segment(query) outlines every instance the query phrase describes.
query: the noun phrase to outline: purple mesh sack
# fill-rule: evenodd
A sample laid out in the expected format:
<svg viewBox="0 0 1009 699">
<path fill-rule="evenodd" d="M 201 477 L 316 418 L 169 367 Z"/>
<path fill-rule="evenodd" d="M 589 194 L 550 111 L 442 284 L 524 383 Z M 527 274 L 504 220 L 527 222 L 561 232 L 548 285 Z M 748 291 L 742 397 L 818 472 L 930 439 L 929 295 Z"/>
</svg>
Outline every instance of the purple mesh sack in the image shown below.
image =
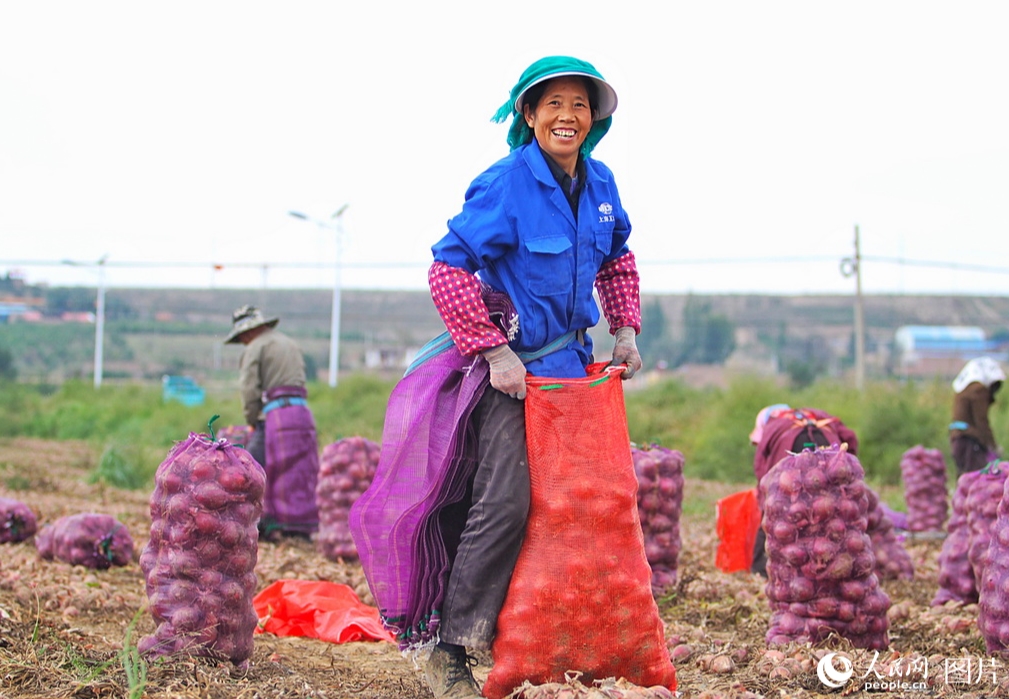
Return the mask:
<svg viewBox="0 0 1009 699">
<path fill-rule="evenodd" d="M 767 536 L 767 594 L 772 613 L 765 641 L 770 645 L 783 645 L 792 642 L 820 642 L 835 633 L 860 648 L 883 649 L 889 646 L 887 613 L 891 601 L 879 586 L 871 541 L 867 533 L 868 500 L 862 465 L 842 447 L 805 451 L 784 457 L 762 478 L 759 486 L 764 495 L 763 526 Z"/>
<path fill-rule="evenodd" d="M 1006 494 L 1009 489 L 1009 478 L 1003 486 L 1003 494 L 998 506 L 996 521 L 992 527 L 986 566 L 982 575 L 979 590 L 979 599 L 978 628 L 985 641 L 988 652 L 1006 657 L 1009 653 L 1009 495 Z"/>
<path fill-rule="evenodd" d="M 938 576 L 939 588 L 931 602 L 931 606 L 939 606 L 948 601 L 957 601 L 965 603 L 973 603 L 978 601 L 977 589 L 974 572 L 968 557 L 970 542 L 970 532 L 967 522 L 967 496 L 972 485 L 981 473 L 976 471 L 962 474 L 958 479 L 952 500 L 952 513 L 947 526 L 947 534 L 941 549 L 938 564 Z"/>
<path fill-rule="evenodd" d="M 941 451 L 937 449 L 927 449 L 921 445 L 916 445 L 902 455 L 900 466 L 908 512 L 907 516 L 909 532 L 942 531 L 948 515 L 947 467 Z"/>
<path fill-rule="evenodd" d="M 252 435 L 252 430 L 250 426 L 246 425 L 229 425 L 215 431 L 216 438 L 226 440 L 232 444 L 240 446 L 244 446 L 248 445 Z"/>
<path fill-rule="evenodd" d="M 157 626 L 154 634 L 142 638 L 137 645 L 143 656 L 156 657 L 182 652 L 231 661 L 245 667 L 253 649 L 253 636 L 258 619 L 252 603 L 258 581 L 254 570 L 258 554 L 258 521 L 261 514 L 266 475 L 261 467 L 243 448 L 193 432 L 187 439 L 175 445 L 157 470 L 150 505 L 152 523 L 149 540 L 140 557 L 151 612 Z"/>
<path fill-rule="evenodd" d="M 22 541 L 32 536 L 37 530 L 37 521 L 35 515 L 27 505 L 15 499 L 0 497 L 0 543 L 10 543 Z"/>
<path fill-rule="evenodd" d="M 382 449 L 379 445 L 362 437 L 357 436 L 343 439 L 326 446 L 322 453 L 316 496 L 320 522 L 316 544 L 320 553 L 330 560 L 357 559 L 357 551 L 351 535 L 348 520 L 351 506 L 365 492 L 372 482 Z"/>
<path fill-rule="evenodd" d="M 646 556 L 652 571 L 651 583 L 653 594 L 657 596 L 664 594 L 677 582 L 678 558 L 681 547 L 680 524 L 684 484 L 683 473 L 684 458 L 682 453 L 659 446 L 653 445 L 643 449 L 633 446 L 631 450 L 638 483 L 637 505 L 643 533 Z"/>
<path fill-rule="evenodd" d="M 94 569 L 105 569 L 115 566 L 124 566 L 133 559 L 134 544 L 127 528 L 112 515 L 93 513 L 80 513 L 59 518 L 52 525 L 44 527 L 36 537 L 36 548 L 42 559 L 57 560 Z"/>
<path fill-rule="evenodd" d="M 867 515 L 867 532 L 871 540 L 876 562 L 876 572 L 879 580 L 911 580 L 914 576 L 914 567 L 910 556 L 894 532 L 894 525 L 878 495 L 871 488 L 866 487 L 868 504 Z"/>
<path fill-rule="evenodd" d="M 1009 463 L 997 461 L 987 465 L 972 483 L 968 492 L 965 505 L 967 516 L 967 525 L 970 536 L 968 551 L 968 558 L 974 574 L 975 584 L 979 592 L 982 578 L 989 559 L 989 546 L 992 536 L 992 529 L 997 519 L 997 513 L 1009 467 Z"/>
<path fill-rule="evenodd" d="M 489 384 L 488 363 L 481 357 L 463 357 L 446 332 L 427 344 L 392 392 L 385 417 L 380 458 L 372 485 L 352 506 L 349 521 L 353 540 L 371 591 L 385 625 L 396 635 L 400 650 L 416 651 L 437 640 L 441 605 L 447 583 L 449 564 L 447 547 L 438 521 L 441 509 L 464 499 L 467 481 L 476 468 L 474 448 L 465 431 L 471 414 Z M 494 322 L 508 336 L 519 322 L 508 296 L 482 285 L 482 295 Z"/>
</svg>

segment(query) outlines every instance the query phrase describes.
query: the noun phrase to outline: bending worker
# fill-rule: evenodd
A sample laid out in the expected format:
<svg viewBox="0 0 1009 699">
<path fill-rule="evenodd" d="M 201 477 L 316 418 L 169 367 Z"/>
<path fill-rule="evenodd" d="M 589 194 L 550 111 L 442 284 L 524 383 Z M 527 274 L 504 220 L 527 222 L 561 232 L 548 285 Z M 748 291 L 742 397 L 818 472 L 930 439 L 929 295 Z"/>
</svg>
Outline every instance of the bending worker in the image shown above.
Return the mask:
<svg viewBox="0 0 1009 699">
<path fill-rule="evenodd" d="M 849 453 L 856 455 L 858 448 L 857 435 L 838 418 L 824 411 L 811 408 L 794 409 L 786 404 L 775 404 L 764 408 L 757 415 L 754 428 L 750 434 L 750 441 L 756 448 L 754 456 L 754 471 L 758 483 L 771 468 L 790 453 L 799 453 L 806 449 L 813 449 L 847 443 Z M 760 526 L 755 541 L 751 571 L 766 577 L 766 535 Z"/>
<path fill-rule="evenodd" d="M 301 349 L 294 340 L 274 329 L 280 318 L 267 319 L 256 307 L 246 305 L 233 312 L 233 328 L 224 343 L 240 343 L 245 346 L 239 362 L 240 374 L 239 381 L 245 419 L 253 431 L 247 447 L 249 453 L 265 468 L 266 478 L 263 511 L 259 526 L 261 538 L 276 534 L 307 536 L 318 529 L 318 512 L 315 497 L 319 468 L 319 457 L 315 421 L 307 403 L 305 364 Z"/>
</svg>

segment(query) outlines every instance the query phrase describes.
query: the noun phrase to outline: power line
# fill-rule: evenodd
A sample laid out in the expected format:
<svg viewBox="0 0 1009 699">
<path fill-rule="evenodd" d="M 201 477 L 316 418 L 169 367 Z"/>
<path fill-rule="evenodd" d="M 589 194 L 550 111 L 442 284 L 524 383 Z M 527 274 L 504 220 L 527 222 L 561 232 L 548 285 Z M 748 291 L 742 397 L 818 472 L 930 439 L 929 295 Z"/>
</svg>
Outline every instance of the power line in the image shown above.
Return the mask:
<svg viewBox="0 0 1009 699">
<path fill-rule="evenodd" d="M 333 262 L 229 262 L 159 261 L 126 261 L 110 259 L 104 262 L 104 267 L 133 268 L 198 268 L 220 270 L 232 268 L 259 269 L 332 269 Z M 816 262 L 836 262 L 843 258 L 838 255 L 822 255 L 818 256 L 784 257 L 693 258 L 654 260 L 638 257 L 637 264 L 642 267 L 723 265 L 734 264 L 806 264 Z M 928 267 L 999 274 L 1009 274 L 1009 267 L 945 261 L 923 260 L 883 256 L 862 255 L 861 261 L 906 266 Z M 50 260 L 0 260 L 0 265 L 15 267 L 20 266 L 32 267 L 93 266 L 99 264 L 94 261 Z M 431 262 L 341 262 L 343 269 L 369 269 L 426 268 Z"/>
</svg>

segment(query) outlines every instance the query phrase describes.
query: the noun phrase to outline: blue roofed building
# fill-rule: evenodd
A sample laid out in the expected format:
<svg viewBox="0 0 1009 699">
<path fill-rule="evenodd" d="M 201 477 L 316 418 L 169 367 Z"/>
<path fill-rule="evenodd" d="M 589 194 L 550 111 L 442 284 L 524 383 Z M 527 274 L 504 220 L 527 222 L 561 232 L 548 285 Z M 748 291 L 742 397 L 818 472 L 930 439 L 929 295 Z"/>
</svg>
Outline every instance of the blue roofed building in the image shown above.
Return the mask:
<svg viewBox="0 0 1009 699">
<path fill-rule="evenodd" d="M 975 326 L 941 326 L 909 325 L 898 328 L 895 334 L 896 372 L 903 376 L 929 376 L 954 377 L 968 360 L 982 356 L 989 356 L 1000 362 L 1006 362 L 1009 357 L 1009 347 L 1005 341 L 988 338 L 984 330 Z"/>
</svg>

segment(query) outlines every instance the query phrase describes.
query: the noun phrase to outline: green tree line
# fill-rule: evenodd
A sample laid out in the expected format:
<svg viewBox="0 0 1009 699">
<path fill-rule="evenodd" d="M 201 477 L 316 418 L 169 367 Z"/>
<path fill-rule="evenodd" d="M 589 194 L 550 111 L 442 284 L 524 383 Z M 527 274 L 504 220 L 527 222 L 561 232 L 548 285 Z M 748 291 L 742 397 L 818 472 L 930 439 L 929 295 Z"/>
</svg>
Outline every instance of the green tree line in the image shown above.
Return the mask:
<svg viewBox="0 0 1009 699">
<path fill-rule="evenodd" d="M 911 383 L 872 382 L 862 391 L 840 384 L 821 381 L 800 390 L 786 389 L 769 380 L 747 378 L 735 381 L 727 388 L 694 389 L 672 378 L 642 387 L 629 386 L 625 398 L 631 441 L 640 445 L 658 444 L 684 453 L 686 476 L 751 485 L 753 448 L 747 439 L 757 412 L 766 405 L 779 402 L 824 409 L 842 418 L 860 436 L 859 458 L 871 482 L 886 486 L 900 484 L 900 458 L 907 449 L 919 444 L 942 451 L 952 472 L 946 432 L 953 394 L 948 382 Z M 87 440 L 101 455 L 94 477 L 104 477 L 118 485 L 146 486 L 171 446 L 194 432 L 206 432 L 209 419 L 217 414 L 216 428 L 242 423 L 239 398 L 230 392 L 210 393 L 204 406 L 193 407 L 162 401 L 160 389 L 141 385 L 108 385 L 96 390 L 83 379 L 45 390 L 26 384 L 0 383 L 0 438 L 33 437 L 56 440 Z M 395 382 L 354 374 L 333 388 L 320 384 L 310 384 L 309 393 L 322 447 L 343 437 L 358 436 L 380 442 L 387 402 Z M 1001 402 L 995 402 L 991 419 L 997 439 L 1009 433 L 1009 417 Z"/>
</svg>

